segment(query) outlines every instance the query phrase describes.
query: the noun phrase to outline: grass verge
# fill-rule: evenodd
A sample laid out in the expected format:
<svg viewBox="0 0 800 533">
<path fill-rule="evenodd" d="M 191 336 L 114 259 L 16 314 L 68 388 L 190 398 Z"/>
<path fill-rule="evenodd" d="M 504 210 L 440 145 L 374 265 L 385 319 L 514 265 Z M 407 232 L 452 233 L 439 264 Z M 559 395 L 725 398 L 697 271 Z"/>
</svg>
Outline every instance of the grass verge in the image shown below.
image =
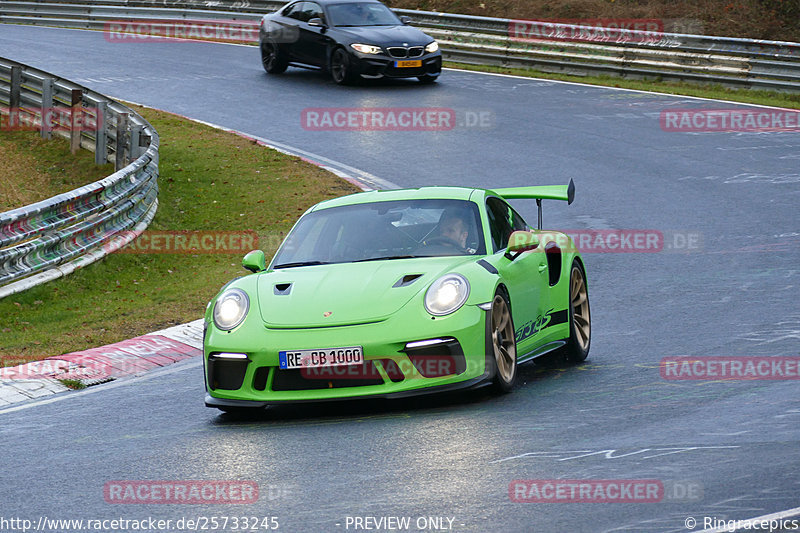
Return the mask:
<svg viewBox="0 0 800 533">
<path fill-rule="evenodd" d="M 43 140 L 37 133 L 22 131 L 1 131 L 0 136 L 0 174 L 3 178 L 0 188 L 0 212 L 31 204 L 71 190 L 111 174 L 114 170 L 112 164 L 99 166 L 94 164 L 94 154 L 83 150 L 74 155 L 70 153 L 68 140 L 59 137 L 49 140 Z"/>
<path fill-rule="evenodd" d="M 198 254 L 116 253 L 67 277 L 0 300 L 0 364 L 33 360 L 119 341 L 202 317 L 206 304 L 224 283 L 242 274 L 241 253 L 231 254 Z M 282 237 L 305 209 L 321 200 L 358 191 L 355 186 L 307 162 L 267 149 L 239 136 L 207 127 L 167 113 L 132 106 L 152 123 L 161 136 L 159 192 L 159 210 L 148 231 L 201 230 L 220 232 L 254 231 L 259 237 L 259 246 L 270 256 Z M 41 162 L 54 147 L 48 143 L 32 143 L 27 169 Z M 9 135 L 0 131 L 0 146 L 13 146 L 17 143 L 29 143 L 36 137 L 34 133 Z M 78 186 L 87 183 L 84 173 L 73 176 L 64 166 L 57 174 L 68 183 Z M 25 182 L 24 173 L 16 176 L 15 182 Z M 60 154 L 65 161 L 70 154 Z"/>
</svg>

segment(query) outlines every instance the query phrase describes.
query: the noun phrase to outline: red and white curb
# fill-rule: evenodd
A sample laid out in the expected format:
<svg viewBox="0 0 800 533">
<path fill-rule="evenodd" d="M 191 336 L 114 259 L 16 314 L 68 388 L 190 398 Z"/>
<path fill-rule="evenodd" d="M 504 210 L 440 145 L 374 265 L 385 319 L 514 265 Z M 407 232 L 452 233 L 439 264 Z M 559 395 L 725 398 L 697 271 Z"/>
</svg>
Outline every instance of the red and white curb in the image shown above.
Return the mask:
<svg viewBox="0 0 800 533">
<path fill-rule="evenodd" d="M 202 329 L 203 318 L 194 321 L 105 346 L 48 358 L 12 367 L 0 368 L 0 408 L 13 404 L 43 397 L 70 390 L 61 380 L 73 380 L 87 386 L 141 374 L 185 359 L 202 355 L 203 351 Z"/>
</svg>

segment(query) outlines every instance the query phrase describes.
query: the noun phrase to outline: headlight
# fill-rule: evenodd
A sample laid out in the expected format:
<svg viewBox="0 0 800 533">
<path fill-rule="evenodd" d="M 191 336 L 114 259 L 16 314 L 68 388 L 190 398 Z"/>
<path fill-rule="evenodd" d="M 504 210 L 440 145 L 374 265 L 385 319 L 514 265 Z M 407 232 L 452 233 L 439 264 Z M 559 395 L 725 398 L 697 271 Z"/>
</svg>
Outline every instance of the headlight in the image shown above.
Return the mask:
<svg viewBox="0 0 800 533">
<path fill-rule="evenodd" d="M 380 47 L 372 45 L 354 43 L 354 44 L 349 45 L 354 49 L 359 52 L 366 54 L 377 54 L 381 53 L 382 49 Z"/>
<path fill-rule="evenodd" d="M 425 295 L 424 304 L 427 311 L 431 314 L 437 316 L 442 316 L 452 313 L 460 308 L 466 301 L 469 295 L 470 289 L 469 283 L 465 277 L 459 274 L 447 274 L 436 280 L 429 288 Z"/>
<path fill-rule="evenodd" d="M 213 320 L 217 328 L 227 331 L 233 329 L 242 323 L 249 309 L 249 299 L 246 293 L 239 289 L 228 289 L 216 301 L 213 313 Z"/>
<path fill-rule="evenodd" d="M 439 50 L 439 46 L 437 41 L 433 41 L 425 47 L 425 52 L 428 53 L 433 53 Z"/>
</svg>

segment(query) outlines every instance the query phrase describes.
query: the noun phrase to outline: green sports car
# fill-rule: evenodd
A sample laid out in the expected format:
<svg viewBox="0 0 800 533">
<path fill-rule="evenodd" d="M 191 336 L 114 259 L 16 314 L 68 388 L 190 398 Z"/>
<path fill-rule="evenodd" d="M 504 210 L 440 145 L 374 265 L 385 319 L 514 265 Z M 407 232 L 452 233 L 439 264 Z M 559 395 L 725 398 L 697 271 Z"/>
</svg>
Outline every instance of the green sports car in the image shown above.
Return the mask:
<svg viewBox="0 0 800 533">
<path fill-rule="evenodd" d="M 440 187 L 364 192 L 325 201 L 310 208 L 293 227 L 268 266 L 260 249 L 246 254 L 242 266 L 253 273 L 228 283 L 209 304 L 205 315 L 204 362 L 206 405 L 229 412 L 283 403 L 376 397 L 389 398 L 489 385 L 504 393 L 513 389 L 519 364 L 555 351 L 567 361 L 583 361 L 590 348 L 590 314 L 584 262 L 567 234 L 542 230 L 542 199 L 573 201 L 575 188 L 571 180 L 568 186 L 534 186 L 489 190 L 460 187 Z M 530 227 L 506 200 L 534 198 L 538 206 L 538 230 Z"/>
</svg>

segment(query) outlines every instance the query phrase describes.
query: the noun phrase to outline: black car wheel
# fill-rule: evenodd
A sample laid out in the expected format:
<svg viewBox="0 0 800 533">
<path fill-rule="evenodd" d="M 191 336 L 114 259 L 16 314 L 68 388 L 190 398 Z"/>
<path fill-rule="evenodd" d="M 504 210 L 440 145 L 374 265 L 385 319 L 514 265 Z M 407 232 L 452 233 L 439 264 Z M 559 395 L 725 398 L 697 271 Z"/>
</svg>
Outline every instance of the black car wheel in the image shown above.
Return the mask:
<svg viewBox="0 0 800 533">
<path fill-rule="evenodd" d="M 431 84 L 436 82 L 439 76 L 423 75 L 417 77 L 420 82 L 424 84 Z"/>
<path fill-rule="evenodd" d="M 288 66 L 288 62 L 281 54 L 278 47 L 275 43 L 263 42 L 260 47 L 261 49 L 262 65 L 265 71 L 270 74 L 279 74 L 285 71 Z"/>
<path fill-rule="evenodd" d="M 350 58 L 345 50 L 341 48 L 336 48 L 332 54 L 330 64 L 330 71 L 333 79 L 337 84 L 344 85 L 353 83 L 355 80 L 350 64 Z"/>
</svg>

